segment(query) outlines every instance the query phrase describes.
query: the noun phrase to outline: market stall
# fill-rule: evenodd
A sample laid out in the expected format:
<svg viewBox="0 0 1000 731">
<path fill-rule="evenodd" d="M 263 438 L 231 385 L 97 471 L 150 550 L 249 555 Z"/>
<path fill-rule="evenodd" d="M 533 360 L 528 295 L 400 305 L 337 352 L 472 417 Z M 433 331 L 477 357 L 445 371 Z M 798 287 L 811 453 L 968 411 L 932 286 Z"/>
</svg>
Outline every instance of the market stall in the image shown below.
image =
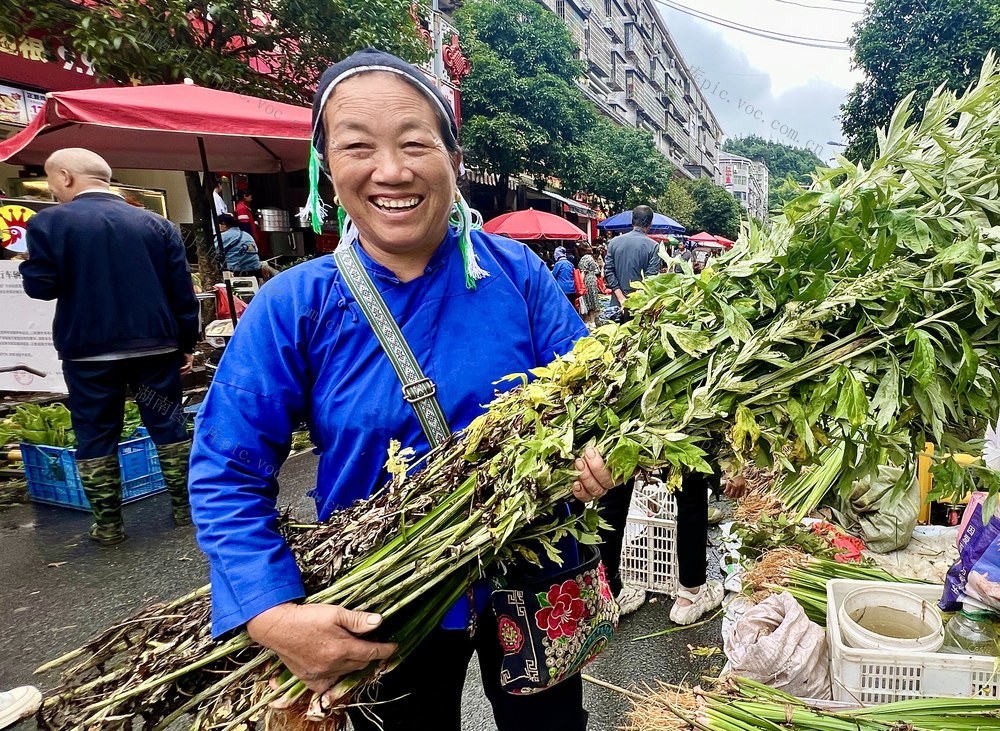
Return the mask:
<svg viewBox="0 0 1000 731">
<path fill-rule="evenodd" d="M 41 165 L 53 151 L 66 147 L 85 147 L 103 156 L 113 168 L 190 171 L 202 171 L 206 200 L 211 201 L 212 171 L 231 171 L 245 173 L 285 173 L 306 168 L 308 161 L 308 141 L 312 134 L 310 109 L 185 83 L 50 93 L 42 109 L 22 132 L 0 143 L 0 160 L 23 165 Z M 290 226 L 276 233 L 291 238 L 293 251 L 302 235 Z M 209 240 L 216 239 L 215 206 L 210 205 Z M 144 197 L 139 202 L 160 213 L 154 200 Z M 285 204 L 286 219 L 293 221 Z"/>
</svg>

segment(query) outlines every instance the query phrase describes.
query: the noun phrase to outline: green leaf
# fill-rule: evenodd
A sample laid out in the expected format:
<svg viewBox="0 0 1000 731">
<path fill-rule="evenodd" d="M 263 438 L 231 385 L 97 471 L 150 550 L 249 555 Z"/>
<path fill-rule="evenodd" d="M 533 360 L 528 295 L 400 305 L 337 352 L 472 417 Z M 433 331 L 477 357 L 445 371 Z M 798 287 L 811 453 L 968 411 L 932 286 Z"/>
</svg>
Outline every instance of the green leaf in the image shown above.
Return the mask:
<svg viewBox="0 0 1000 731">
<path fill-rule="evenodd" d="M 871 406 L 875 414 L 876 426 L 880 429 L 884 429 L 895 420 L 900 407 L 900 372 L 898 362 L 889 354 L 888 359 L 888 367 L 873 398 Z"/>
<path fill-rule="evenodd" d="M 962 359 L 955 380 L 955 388 L 960 393 L 973 384 L 979 368 L 980 359 L 964 330 L 961 334 L 962 342 Z"/>
<path fill-rule="evenodd" d="M 536 595 L 536 599 L 541 607 L 547 607 L 551 606 L 547 598 L 547 592 L 537 592 Z"/>
<path fill-rule="evenodd" d="M 860 427 L 865 421 L 867 416 L 869 403 L 863 386 L 851 370 L 845 369 L 841 389 L 836 402 L 835 418 L 847 420 L 853 427 Z"/>
<path fill-rule="evenodd" d="M 936 374 L 936 366 L 933 346 L 930 337 L 926 332 L 911 327 L 905 341 L 914 345 L 913 354 L 907 374 L 915 379 L 918 385 L 925 388 L 930 384 Z"/>
<path fill-rule="evenodd" d="M 630 478 L 635 472 L 638 466 L 640 449 L 639 443 L 623 435 L 605 459 L 606 463 L 616 480 L 620 482 Z"/>
<path fill-rule="evenodd" d="M 787 410 L 790 420 L 795 431 L 798 436 L 806 446 L 809 452 L 813 452 L 816 448 L 815 438 L 804 408 L 800 402 L 791 398 L 787 404 Z"/>
<path fill-rule="evenodd" d="M 747 342 L 753 335 L 753 330 L 748 321 L 733 307 L 720 300 L 719 304 L 723 315 L 724 324 L 729 335 L 736 342 Z"/>
<path fill-rule="evenodd" d="M 761 430 L 757 423 L 753 414 L 750 410 L 741 404 L 737 408 L 735 414 L 735 421 L 730 433 L 733 447 L 739 455 L 751 455 L 761 435 Z"/>
<path fill-rule="evenodd" d="M 693 357 L 697 357 L 709 351 L 712 347 L 712 343 L 711 339 L 707 333 L 703 331 L 698 331 L 687 329 L 677 328 L 671 330 L 671 334 L 674 340 L 677 344 L 684 352 Z"/>
</svg>

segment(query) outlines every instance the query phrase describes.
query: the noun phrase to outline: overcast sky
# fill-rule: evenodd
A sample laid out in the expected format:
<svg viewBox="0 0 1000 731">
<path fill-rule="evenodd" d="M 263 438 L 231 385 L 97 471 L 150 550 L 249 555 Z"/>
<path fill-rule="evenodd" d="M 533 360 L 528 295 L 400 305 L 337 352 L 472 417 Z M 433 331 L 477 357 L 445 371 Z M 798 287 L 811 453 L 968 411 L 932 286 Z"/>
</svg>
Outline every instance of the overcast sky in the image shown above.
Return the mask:
<svg viewBox="0 0 1000 731">
<path fill-rule="evenodd" d="M 755 133 L 765 138 L 814 150 L 825 161 L 837 152 L 827 141 L 843 141 L 837 116 L 848 92 L 862 76 L 851 68 L 850 51 L 817 49 L 765 39 L 692 17 L 661 5 L 661 12 L 690 69 L 699 76 L 699 83 L 726 136 L 742 136 Z M 852 24 L 860 19 L 861 5 L 841 0 L 711 0 L 670 0 L 674 5 L 683 5 L 737 24 L 798 37 L 844 42 L 852 33 Z"/>
</svg>

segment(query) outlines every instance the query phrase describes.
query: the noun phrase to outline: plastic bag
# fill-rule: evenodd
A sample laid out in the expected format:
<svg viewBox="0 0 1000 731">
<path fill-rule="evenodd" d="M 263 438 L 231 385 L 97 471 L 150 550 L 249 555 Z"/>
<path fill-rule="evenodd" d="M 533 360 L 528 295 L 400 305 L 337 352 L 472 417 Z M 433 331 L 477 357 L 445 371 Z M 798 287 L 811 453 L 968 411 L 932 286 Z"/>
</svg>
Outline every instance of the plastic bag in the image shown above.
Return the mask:
<svg viewBox="0 0 1000 731">
<path fill-rule="evenodd" d="M 993 515 L 988 522 L 984 523 L 983 515 L 984 501 L 974 501 L 966 511 L 967 515 L 971 514 L 960 535 L 958 543 L 960 558 L 947 573 L 943 595 L 939 605 L 943 611 L 958 611 L 965 600 L 970 598 L 989 608 L 1000 610 L 1000 517 Z"/>
<path fill-rule="evenodd" d="M 832 505 L 837 522 L 852 533 L 861 537 L 869 550 L 878 553 L 887 553 L 905 547 L 909 542 L 918 519 L 921 499 L 919 485 L 914 474 L 902 494 L 898 493 L 896 487 L 903 475 L 902 467 L 880 466 L 874 483 L 868 475 L 854 482 L 847 498 L 835 497 Z"/>
<path fill-rule="evenodd" d="M 734 674 L 752 679 L 801 698 L 832 699 L 832 692 L 829 665 L 829 654 L 825 631 L 809 619 L 802 608 L 791 594 L 784 592 L 771 596 L 747 611 L 737 620 L 725 643 L 727 656 Z"/>
</svg>

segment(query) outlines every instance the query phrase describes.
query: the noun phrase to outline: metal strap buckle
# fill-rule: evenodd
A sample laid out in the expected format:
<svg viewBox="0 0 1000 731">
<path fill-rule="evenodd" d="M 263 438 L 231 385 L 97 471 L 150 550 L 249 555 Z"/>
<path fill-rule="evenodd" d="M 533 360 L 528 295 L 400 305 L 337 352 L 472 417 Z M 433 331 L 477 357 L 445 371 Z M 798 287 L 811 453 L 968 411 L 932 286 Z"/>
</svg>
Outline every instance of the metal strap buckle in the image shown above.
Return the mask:
<svg viewBox="0 0 1000 731">
<path fill-rule="evenodd" d="M 436 395 L 436 386 L 428 377 L 423 379 L 403 385 L 402 390 L 404 398 L 408 403 L 413 404 L 432 398 Z"/>
</svg>

